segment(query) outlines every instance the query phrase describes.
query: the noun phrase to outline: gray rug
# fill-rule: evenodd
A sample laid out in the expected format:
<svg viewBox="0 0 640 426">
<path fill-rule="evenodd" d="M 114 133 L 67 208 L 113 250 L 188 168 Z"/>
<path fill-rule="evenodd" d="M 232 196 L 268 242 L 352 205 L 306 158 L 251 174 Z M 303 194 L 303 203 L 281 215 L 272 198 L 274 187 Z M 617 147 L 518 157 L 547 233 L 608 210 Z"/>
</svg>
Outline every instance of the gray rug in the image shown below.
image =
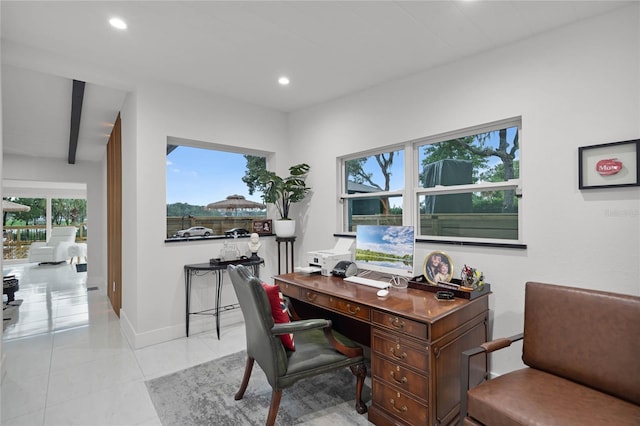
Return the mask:
<svg viewBox="0 0 640 426">
<path fill-rule="evenodd" d="M 251 426 L 265 424 L 271 397 L 271 389 L 261 368 L 255 363 L 250 382 L 243 399 L 237 402 L 233 399 L 240 385 L 246 359 L 246 351 L 234 354 L 146 382 L 148 390 L 162 424 L 166 426 L 208 425 L 233 426 Z M 355 391 L 356 379 L 347 368 L 338 371 L 299 381 L 292 387 L 284 390 L 275 425 L 370 425 L 365 414 L 360 416 L 355 409 Z M 368 377 L 363 392 L 363 399 L 369 407 L 371 394 Z"/>
</svg>

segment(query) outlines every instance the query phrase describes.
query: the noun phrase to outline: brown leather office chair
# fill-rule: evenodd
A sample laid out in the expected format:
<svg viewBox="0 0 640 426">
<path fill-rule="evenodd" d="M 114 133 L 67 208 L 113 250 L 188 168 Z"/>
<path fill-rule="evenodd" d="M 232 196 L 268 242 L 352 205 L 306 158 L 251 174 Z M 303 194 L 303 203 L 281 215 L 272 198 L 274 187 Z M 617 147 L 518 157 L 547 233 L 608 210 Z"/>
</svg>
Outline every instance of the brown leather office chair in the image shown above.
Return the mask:
<svg viewBox="0 0 640 426">
<path fill-rule="evenodd" d="M 251 274 L 247 267 L 230 265 L 228 269 L 245 321 L 246 331 L 247 359 L 243 379 L 239 390 L 235 396 L 236 400 L 242 399 L 250 378 L 255 360 L 263 370 L 272 389 L 272 397 L 266 425 L 270 426 L 274 424 L 278 411 L 283 389 L 291 386 L 299 380 L 348 366 L 356 377 L 356 402 L 355 407 L 358 413 L 363 414 L 368 410 L 361 397 L 366 371 L 362 348 L 343 336 L 331 331 L 331 320 L 315 319 L 293 321 L 288 323 L 276 324 L 273 319 L 269 300 L 260 280 Z M 295 340 L 295 351 L 285 350 L 279 335 L 293 333 Z"/>
</svg>

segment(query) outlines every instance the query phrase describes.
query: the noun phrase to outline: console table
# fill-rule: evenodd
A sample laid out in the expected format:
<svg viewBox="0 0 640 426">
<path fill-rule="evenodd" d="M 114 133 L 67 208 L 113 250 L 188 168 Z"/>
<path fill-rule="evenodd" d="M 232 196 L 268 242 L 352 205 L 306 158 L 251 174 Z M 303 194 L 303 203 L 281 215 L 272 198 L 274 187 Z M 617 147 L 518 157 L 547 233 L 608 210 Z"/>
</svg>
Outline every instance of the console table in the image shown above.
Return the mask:
<svg viewBox="0 0 640 426">
<path fill-rule="evenodd" d="M 239 304 L 234 304 L 220 307 L 221 297 L 221 292 L 223 281 L 223 275 L 229 264 L 242 264 L 246 266 L 252 266 L 254 275 L 259 278 L 259 265 L 264 263 L 264 259 L 258 258 L 256 259 L 245 259 L 234 262 L 227 262 L 215 264 L 208 263 L 190 264 L 184 266 L 185 278 L 186 308 L 186 336 L 189 337 L 189 331 L 190 315 L 214 315 L 216 318 L 216 328 L 218 340 L 220 337 L 219 314 L 222 311 L 238 308 Z M 190 312 L 190 305 L 192 276 L 201 276 L 208 273 L 214 273 L 216 280 L 216 286 L 215 307 L 195 312 Z"/>
<path fill-rule="evenodd" d="M 462 351 L 478 346 L 487 340 L 488 294 L 472 300 L 457 298 L 451 301 L 437 301 L 434 293 L 412 288 L 399 289 L 391 288 L 388 297 L 378 297 L 376 293 L 378 289 L 344 281 L 340 278 L 314 274 L 290 273 L 273 277 L 283 294 L 291 299 L 297 313 L 304 317 L 320 317 L 331 319 L 335 329 L 371 349 L 372 400 L 368 412 L 368 420 L 377 425 L 454 425 L 458 419 L 460 407 L 460 360 Z M 480 357 L 472 367 L 472 379 L 476 384 L 483 379 L 487 370 L 486 357 Z"/>
</svg>

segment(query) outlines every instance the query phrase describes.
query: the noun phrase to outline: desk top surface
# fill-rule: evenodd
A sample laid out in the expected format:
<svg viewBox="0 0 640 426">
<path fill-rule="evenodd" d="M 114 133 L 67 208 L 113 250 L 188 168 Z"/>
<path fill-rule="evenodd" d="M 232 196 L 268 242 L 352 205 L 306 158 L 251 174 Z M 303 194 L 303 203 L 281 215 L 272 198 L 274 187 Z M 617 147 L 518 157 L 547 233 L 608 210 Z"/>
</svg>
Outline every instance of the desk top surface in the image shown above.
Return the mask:
<svg viewBox="0 0 640 426">
<path fill-rule="evenodd" d="M 488 305 L 488 294 L 472 300 L 457 298 L 451 301 L 440 301 L 435 298 L 435 293 L 412 288 L 399 288 L 389 287 L 389 296 L 383 297 L 377 296 L 377 288 L 355 283 L 346 282 L 341 278 L 332 276 L 330 277 L 317 274 L 289 273 L 274 277 L 276 283 L 281 282 L 289 283 L 307 289 L 349 300 L 394 314 L 405 315 L 425 322 L 432 323 L 453 312 L 474 303 Z"/>
</svg>

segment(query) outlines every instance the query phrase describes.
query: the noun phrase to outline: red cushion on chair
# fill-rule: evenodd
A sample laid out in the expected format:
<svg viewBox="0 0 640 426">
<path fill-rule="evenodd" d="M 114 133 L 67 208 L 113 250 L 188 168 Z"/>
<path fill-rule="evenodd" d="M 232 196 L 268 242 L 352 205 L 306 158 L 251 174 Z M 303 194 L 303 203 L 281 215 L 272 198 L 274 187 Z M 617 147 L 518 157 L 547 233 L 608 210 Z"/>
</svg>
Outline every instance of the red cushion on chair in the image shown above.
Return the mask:
<svg viewBox="0 0 640 426">
<path fill-rule="evenodd" d="M 266 292 L 271 306 L 272 315 L 275 323 L 286 323 L 290 322 L 288 310 L 278 286 L 274 285 L 269 285 L 265 283 L 261 283 Z M 295 347 L 294 343 L 293 334 L 282 334 L 280 337 L 285 348 L 292 351 L 295 351 Z"/>
</svg>

